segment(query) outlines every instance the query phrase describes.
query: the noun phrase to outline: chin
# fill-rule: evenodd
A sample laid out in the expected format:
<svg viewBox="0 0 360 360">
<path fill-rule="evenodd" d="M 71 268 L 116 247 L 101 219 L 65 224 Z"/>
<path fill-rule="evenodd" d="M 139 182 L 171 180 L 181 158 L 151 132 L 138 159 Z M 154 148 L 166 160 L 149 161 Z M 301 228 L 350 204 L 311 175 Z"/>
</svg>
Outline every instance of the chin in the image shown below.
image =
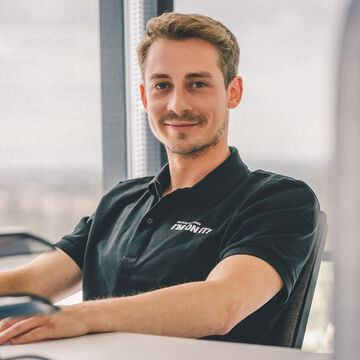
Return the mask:
<svg viewBox="0 0 360 360">
<path fill-rule="evenodd" d="M 195 158 L 202 154 L 205 151 L 211 147 L 217 145 L 214 143 L 207 143 L 205 144 L 195 144 L 179 146 L 173 145 L 165 145 L 167 150 L 172 153 L 181 156 L 188 158 Z"/>
</svg>

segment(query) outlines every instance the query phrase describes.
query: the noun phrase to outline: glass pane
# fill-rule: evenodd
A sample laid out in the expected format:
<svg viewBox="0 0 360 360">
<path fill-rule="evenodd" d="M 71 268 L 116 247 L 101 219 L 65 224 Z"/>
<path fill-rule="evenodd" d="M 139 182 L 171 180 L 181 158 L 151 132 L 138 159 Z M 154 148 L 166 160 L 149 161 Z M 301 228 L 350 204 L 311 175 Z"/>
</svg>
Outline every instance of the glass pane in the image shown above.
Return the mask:
<svg viewBox="0 0 360 360">
<path fill-rule="evenodd" d="M 51 242 L 59 240 L 61 236 L 71 232 L 80 218 L 94 211 L 101 194 L 101 133 L 99 27 L 98 0 L 54 0 L 50 1 L 38 0 L 2 0 L 0 4 L 0 52 L 1 66 L 0 89 L 1 108 L 0 119 L 0 227 L 21 227 Z"/>
</svg>

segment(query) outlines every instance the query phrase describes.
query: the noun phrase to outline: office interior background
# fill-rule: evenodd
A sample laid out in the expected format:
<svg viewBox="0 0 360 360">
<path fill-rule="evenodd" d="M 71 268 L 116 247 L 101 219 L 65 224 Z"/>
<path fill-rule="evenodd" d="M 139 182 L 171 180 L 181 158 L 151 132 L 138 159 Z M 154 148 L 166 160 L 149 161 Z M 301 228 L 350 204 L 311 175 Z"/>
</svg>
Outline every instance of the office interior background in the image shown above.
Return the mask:
<svg viewBox="0 0 360 360">
<path fill-rule="evenodd" d="M 153 1 L 127 1 L 124 9 L 126 34 L 123 40 L 128 53 L 124 60 L 125 78 L 118 85 L 126 96 L 127 121 L 118 143 L 126 150 L 121 155 L 113 154 L 110 160 L 104 154 L 117 139 L 111 138 L 103 124 L 104 117 L 117 119 L 119 109 L 104 108 L 104 59 L 101 55 L 100 7 L 97 0 L 16 0 L 1 0 L 0 5 L 0 66 L 0 227 L 24 227 L 52 242 L 71 232 L 81 217 L 92 213 L 105 190 L 124 178 L 154 174 L 163 162 L 160 146 L 151 138 L 139 97 L 137 93 L 139 78 L 134 50 L 143 30 L 137 27 L 144 13 L 151 15 Z M 244 162 L 253 170 L 261 168 L 302 179 L 312 187 L 329 219 L 329 234 L 303 346 L 304 351 L 333 352 L 335 331 L 333 304 L 334 270 L 333 259 L 334 233 L 331 225 L 335 210 L 332 200 L 332 186 L 336 146 L 335 136 L 336 90 L 340 44 L 346 12 L 351 0 L 279 0 L 205 1 L 175 0 L 172 5 L 175 11 L 208 15 L 224 23 L 238 38 L 241 50 L 239 72 L 244 80 L 244 96 L 238 108 L 230 112 L 229 144 L 237 147 Z M 27 258 L 1 260 L 0 270 L 9 269 L 31 259 Z M 119 171 L 111 176 L 104 176 L 105 161 L 119 162 Z M 116 66 L 116 54 L 112 57 L 110 66 Z M 69 301 L 80 301 L 79 295 Z"/>
</svg>

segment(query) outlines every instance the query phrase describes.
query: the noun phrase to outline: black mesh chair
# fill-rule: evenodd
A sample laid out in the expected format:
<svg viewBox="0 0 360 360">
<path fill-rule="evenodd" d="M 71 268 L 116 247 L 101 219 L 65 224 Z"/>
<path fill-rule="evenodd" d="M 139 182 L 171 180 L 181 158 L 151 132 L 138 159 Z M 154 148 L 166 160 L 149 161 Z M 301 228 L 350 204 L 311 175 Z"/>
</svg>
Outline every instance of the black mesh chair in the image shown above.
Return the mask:
<svg viewBox="0 0 360 360">
<path fill-rule="evenodd" d="M 312 252 L 307 262 L 301 272 L 289 300 L 288 306 L 282 314 L 277 324 L 273 330 L 271 340 L 272 345 L 297 348 L 301 348 L 303 341 L 311 305 L 319 271 L 327 234 L 327 218 L 325 213 L 321 211 L 318 226 L 315 237 L 315 244 Z"/>
</svg>

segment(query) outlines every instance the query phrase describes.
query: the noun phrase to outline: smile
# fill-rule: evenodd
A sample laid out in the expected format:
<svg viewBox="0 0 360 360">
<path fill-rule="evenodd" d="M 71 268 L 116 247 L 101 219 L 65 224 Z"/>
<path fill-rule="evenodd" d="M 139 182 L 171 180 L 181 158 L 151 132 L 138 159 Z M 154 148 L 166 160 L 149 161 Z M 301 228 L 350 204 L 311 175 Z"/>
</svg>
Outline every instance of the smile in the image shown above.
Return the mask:
<svg viewBox="0 0 360 360">
<path fill-rule="evenodd" d="M 171 129 L 178 130 L 187 130 L 192 128 L 197 125 L 199 124 L 197 123 L 190 124 L 188 123 L 167 123 L 163 124 L 165 125 L 171 128 Z"/>
</svg>

